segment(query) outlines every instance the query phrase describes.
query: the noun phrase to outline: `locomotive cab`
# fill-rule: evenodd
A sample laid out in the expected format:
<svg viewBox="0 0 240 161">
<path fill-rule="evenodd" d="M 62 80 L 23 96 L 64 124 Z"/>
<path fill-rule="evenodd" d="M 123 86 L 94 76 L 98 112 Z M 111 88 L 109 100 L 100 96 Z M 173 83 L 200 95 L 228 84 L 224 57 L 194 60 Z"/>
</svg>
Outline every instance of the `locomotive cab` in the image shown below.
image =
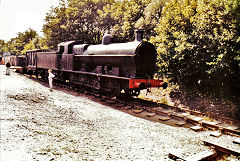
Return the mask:
<svg viewBox="0 0 240 161">
<path fill-rule="evenodd" d="M 56 68 L 59 70 L 73 70 L 73 46 L 79 42 L 73 41 L 69 41 L 67 42 L 63 42 L 59 44 L 58 43 L 58 48 L 57 53 L 56 51 L 57 57 Z"/>
</svg>

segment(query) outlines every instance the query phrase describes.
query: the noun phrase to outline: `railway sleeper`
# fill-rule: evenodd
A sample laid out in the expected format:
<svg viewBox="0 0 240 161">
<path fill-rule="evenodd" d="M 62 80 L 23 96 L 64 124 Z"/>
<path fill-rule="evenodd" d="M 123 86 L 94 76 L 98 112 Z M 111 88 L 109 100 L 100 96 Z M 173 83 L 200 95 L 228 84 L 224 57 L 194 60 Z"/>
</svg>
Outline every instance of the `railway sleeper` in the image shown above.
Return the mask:
<svg viewBox="0 0 240 161">
<path fill-rule="evenodd" d="M 226 154 L 231 154 L 236 156 L 240 156 L 240 149 L 238 148 L 229 147 L 224 145 L 218 144 L 220 143 L 215 143 L 208 141 L 204 141 L 204 145 L 212 147 L 215 147 L 216 151 L 219 151 Z"/>
<path fill-rule="evenodd" d="M 220 154 L 226 154 L 231 155 L 240 156 L 240 151 L 236 148 L 229 148 L 228 146 L 220 145 L 219 143 L 215 143 L 208 141 L 203 141 L 204 143 L 204 145 L 209 146 L 211 149 L 203 151 L 199 153 L 186 157 L 181 157 L 177 155 L 170 153 L 168 155 L 170 159 L 178 161 L 198 161 L 207 160 L 211 160 L 218 156 Z"/>
<path fill-rule="evenodd" d="M 178 161 L 198 161 L 209 160 L 217 156 L 218 155 L 217 151 L 213 149 L 208 149 L 210 150 L 206 150 L 196 154 L 186 157 L 186 158 L 175 155 L 171 153 L 168 154 L 170 155 L 168 155 L 170 159 Z"/>
</svg>

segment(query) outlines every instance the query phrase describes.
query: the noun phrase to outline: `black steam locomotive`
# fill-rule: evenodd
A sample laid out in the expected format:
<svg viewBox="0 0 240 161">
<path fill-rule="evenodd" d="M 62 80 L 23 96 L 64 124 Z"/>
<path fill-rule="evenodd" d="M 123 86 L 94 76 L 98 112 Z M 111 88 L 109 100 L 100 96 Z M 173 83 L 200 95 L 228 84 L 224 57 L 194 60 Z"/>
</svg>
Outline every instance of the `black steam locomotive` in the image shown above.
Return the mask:
<svg viewBox="0 0 240 161">
<path fill-rule="evenodd" d="M 142 40 L 143 30 L 135 30 L 135 41 L 126 43 L 112 43 L 112 36 L 109 34 L 105 35 L 102 40 L 102 44 L 95 45 L 85 44 L 80 44 L 74 41 L 63 42 L 58 45 L 58 50 L 54 52 L 43 50 L 31 50 L 26 52 L 26 69 L 28 73 L 34 74 L 46 79 L 48 75 L 47 70 L 52 69 L 55 75 L 56 81 L 66 82 L 78 87 L 85 87 L 98 90 L 103 92 L 109 96 L 117 96 L 123 93 L 136 96 L 140 93 L 140 90 L 152 87 L 163 87 L 164 89 L 167 87 L 167 83 L 160 80 L 152 79 L 156 68 L 156 51 L 154 45 L 148 42 Z"/>
</svg>

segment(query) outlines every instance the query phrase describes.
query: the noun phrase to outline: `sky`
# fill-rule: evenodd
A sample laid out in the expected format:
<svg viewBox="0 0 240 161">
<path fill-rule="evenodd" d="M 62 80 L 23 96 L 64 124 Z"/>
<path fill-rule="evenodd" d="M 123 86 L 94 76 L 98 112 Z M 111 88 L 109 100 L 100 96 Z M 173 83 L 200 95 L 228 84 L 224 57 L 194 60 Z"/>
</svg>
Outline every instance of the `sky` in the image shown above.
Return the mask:
<svg viewBox="0 0 240 161">
<path fill-rule="evenodd" d="M 29 29 L 30 28 L 36 31 L 41 36 L 43 36 L 43 33 L 41 32 L 43 24 L 44 24 L 44 18 L 46 17 L 46 13 L 51 9 L 51 6 L 57 6 L 57 5 L 59 1 L 57 0 L 0 0 L 0 40 L 3 40 L 8 41 L 12 38 L 16 37 L 18 32 L 23 32 Z"/>
</svg>

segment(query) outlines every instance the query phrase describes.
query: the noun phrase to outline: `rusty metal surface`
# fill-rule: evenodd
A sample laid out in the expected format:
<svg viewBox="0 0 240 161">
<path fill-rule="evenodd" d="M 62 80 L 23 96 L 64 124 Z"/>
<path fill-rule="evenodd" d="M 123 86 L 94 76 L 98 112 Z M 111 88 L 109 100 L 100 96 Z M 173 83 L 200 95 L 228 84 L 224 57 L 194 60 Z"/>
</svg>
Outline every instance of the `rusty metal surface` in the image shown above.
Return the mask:
<svg viewBox="0 0 240 161">
<path fill-rule="evenodd" d="M 61 62 L 62 60 L 62 68 L 60 69 L 65 70 L 73 70 L 73 54 L 63 54 L 62 57 Z"/>
<path fill-rule="evenodd" d="M 58 56 L 54 53 L 38 53 L 37 56 L 37 68 L 50 69 L 57 69 L 56 66 L 56 56 Z"/>
</svg>

